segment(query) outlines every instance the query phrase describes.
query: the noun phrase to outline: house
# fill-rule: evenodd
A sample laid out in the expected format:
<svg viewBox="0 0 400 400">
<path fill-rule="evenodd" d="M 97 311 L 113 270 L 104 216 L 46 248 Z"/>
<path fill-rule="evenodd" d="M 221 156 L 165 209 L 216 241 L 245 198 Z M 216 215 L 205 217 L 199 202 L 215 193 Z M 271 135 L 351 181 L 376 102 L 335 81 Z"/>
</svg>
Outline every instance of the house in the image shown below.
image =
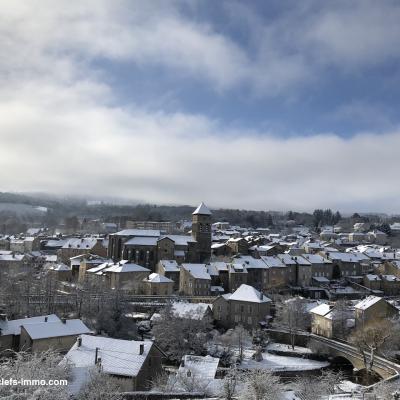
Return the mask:
<svg viewBox="0 0 400 400">
<path fill-rule="evenodd" d="M 206 303 L 198 303 L 178 302 L 174 302 L 171 307 L 171 311 L 173 315 L 179 318 L 186 318 L 199 320 L 206 321 L 209 323 L 213 323 L 213 314 L 212 309 L 210 304 Z"/>
<path fill-rule="evenodd" d="M 62 246 L 57 252 L 59 259 L 64 263 L 68 263 L 71 258 L 76 256 L 85 254 L 89 253 L 94 254 L 105 257 L 106 256 L 106 252 L 102 243 L 103 239 L 96 237 L 86 237 L 84 238 L 71 238 L 65 241 Z"/>
<path fill-rule="evenodd" d="M 78 283 L 84 283 L 86 279 L 86 272 L 87 270 L 98 266 L 106 262 L 112 263 L 112 260 L 107 258 L 89 253 L 71 258 L 71 264 L 73 270 L 75 265 L 76 265 L 78 269 Z"/>
<path fill-rule="evenodd" d="M 220 359 L 209 355 L 206 356 L 188 355 L 183 356 L 177 374 L 192 378 L 199 382 L 204 382 L 205 385 L 210 384 L 208 383 L 216 378 L 216 377 Z"/>
<path fill-rule="evenodd" d="M 359 302 L 355 306 L 355 323 L 357 328 L 365 326 L 369 324 L 377 322 L 380 320 L 393 317 L 398 316 L 398 309 L 388 302 L 383 298 L 376 296 L 371 295 Z"/>
<path fill-rule="evenodd" d="M 385 295 L 388 296 L 396 296 L 400 294 L 400 278 L 394 275 L 381 275 L 382 283 L 382 289 Z"/>
<path fill-rule="evenodd" d="M 283 264 L 287 266 L 289 270 L 289 283 L 292 285 L 305 287 L 310 285 L 312 276 L 312 269 L 311 264 L 308 260 L 303 257 L 299 255 L 295 256 L 285 253 L 283 254 L 278 254 L 277 256 Z"/>
<path fill-rule="evenodd" d="M 69 320 L 63 319 L 58 321 L 48 322 L 26 323 L 21 326 L 20 345 L 20 350 L 29 350 L 33 352 L 39 352 L 53 349 L 62 352 L 67 352 L 73 345 L 79 335 L 83 334 L 87 334 L 91 332 L 89 328 L 79 319 L 73 319 Z"/>
<path fill-rule="evenodd" d="M 311 317 L 311 332 L 318 335 L 328 338 L 333 338 L 333 321 L 332 306 L 328 304 L 323 303 L 314 308 L 310 309 Z"/>
<path fill-rule="evenodd" d="M 179 290 L 182 294 L 190 296 L 210 296 L 211 277 L 205 264 L 182 264 L 180 271 L 180 285 Z"/>
<path fill-rule="evenodd" d="M 249 250 L 249 243 L 243 238 L 231 238 L 227 241 L 226 245 L 230 248 L 232 253 L 235 254 L 247 254 Z"/>
<path fill-rule="evenodd" d="M 105 268 L 101 270 L 101 274 L 105 276 L 106 284 L 112 289 L 119 289 L 129 291 L 137 294 L 141 292 L 143 279 L 147 278 L 151 271 L 148 269 L 137 264 L 131 263 L 127 260 L 122 260 L 115 264 L 110 264 Z"/>
<path fill-rule="evenodd" d="M 247 256 L 239 255 L 241 256 L 236 256 L 233 261 L 236 264 L 241 262 L 246 272 L 244 278 L 241 282 L 238 278 L 234 285 L 230 285 L 229 291 L 232 292 L 238 288 L 240 284 L 245 283 L 256 288 L 256 289 L 261 290 L 263 289 L 263 284 L 267 271 L 267 266 L 263 260 L 259 258 L 258 259 L 251 256 Z"/>
<path fill-rule="evenodd" d="M 6 314 L 0 314 L 0 352 L 3 352 L 7 350 L 20 351 L 20 346 L 21 326 L 28 324 L 45 323 L 54 322 L 58 322 L 61 320 L 54 314 L 34 317 L 12 320 L 8 320 Z"/>
<path fill-rule="evenodd" d="M 99 336 L 81 335 L 65 356 L 62 361 L 71 365 L 72 379 L 69 385 L 71 388 L 71 392 L 77 393 L 90 376 L 90 372 L 93 368 L 97 368 L 104 373 L 110 376 L 120 387 L 122 391 L 133 391 L 150 389 L 151 380 L 161 373 L 162 369 L 161 363 L 165 356 L 161 350 L 155 345 L 153 341 L 145 341 L 123 340 Z"/>
<path fill-rule="evenodd" d="M 264 290 L 277 289 L 288 285 L 291 280 L 292 275 L 292 268 L 284 264 L 281 259 L 276 256 L 261 256 L 261 258 L 266 265 L 266 274 L 264 278 L 263 286 Z"/>
<path fill-rule="evenodd" d="M 382 287 L 382 279 L 378 276 L 380 275 L 372 274 L 367 274 L 363 276 L 363 285 L 368 288 L 374 291 L 380 291 Z"/>
<path fill-rule="evenodd" d="M 151 273 L 148 277 L 143 279 L 143 290 L 145 295 L 153 295 L 158 296 L 171 295 L 174 290 L 174 281 L 160 274 L 156 273 Z"/>
<path fill-rule="evenodd" d="M 9 276 L 15 276 L 21 273 L 27 273 L 30 269 L 29 263 L 29 259 L 28 255 L 22 254 L 17 254 L 11 251 L 0 251 L 0 275 L 5 274 Z"/>
<path fill-rule="evenodd" d="M 209 273 L 212 279 L 211 285 L 215 287 L 222 287 L 224 291 L 229 291 L 229 263 L 221 261 L 214 261 L 216 262 L 211 262 L 208 268 Z M 218 289 L 213 288 L 216 290 Z"/>
<path fill-rule="evenodd" d="M 176 260 L 160 260 L 157 265 L 157 267 L 156 272 L 170 279 L 174 282 L 174 291 L 178 291 L 179 290 L 180 268 Z"/>
<path fill-rule="evenodd" d="M 66 265 L 62 263 L 54 266 L 51 266 L 48 271 L 56 280 L 61 281 L 70 281 L 72 278 L 72 273 L 71 268 Z"/>
<path fill-rule="evenodd" d="M 341 277 L 356 276 L 360 276 L 363 272 L 363 266 L 361 265 L 362 261 L 366 261 L 370 258 L 361 253 L 343 252 L 326 252 L 326 258 L 332 261 L 332 278 L 337 279 Z"/>
<path fill-rule="evenodd" d="M 235 262 L 231 264 L 229 264 L 228 268 L 229 288 L 228 290 L 232 292 L 240 287 L 242 284 L 247 283 L 248 274 L 247 270 L 246 265 L 245 263 L 238 261 L 240 262 Z"/>
<path fill-rule="evenodd" d="M 317 254 L 304 254 L 301 256 L 307 260 L 307 261 L 311 263 L 311 271 L 312 277 L 324 277 L 330 280 L 332 279 L 333 265 L 332 261 L 325 257 L 321 255 Z"/>
<path fill-rule="evenodd" d="M 211 304 L 205 303 L 192 303 L 181 301 L 176 301 L 171 304 L 170 311 L 173 316 L 177 318 L 197 320 L 206 322 L 207 324 L 211 324 L 213 321 L 213 315 L 212 308 Z M 155 312 L 151 318 L 151 321 L 155 321 L 160 318 L 160 314 Z"/>
<path fill-rule="evenodd" d="M 270 315 L 270 308 L 271 300 L 262 293 L 253 287 L 245 284 L 242 284 L 234 293 L 221 295 L 213 302 L 213 310 L 214 318 L 217 324 L 227 329 L 240 324 L 249 329 L 255 329 L 267 322 Z"/>
</svg>

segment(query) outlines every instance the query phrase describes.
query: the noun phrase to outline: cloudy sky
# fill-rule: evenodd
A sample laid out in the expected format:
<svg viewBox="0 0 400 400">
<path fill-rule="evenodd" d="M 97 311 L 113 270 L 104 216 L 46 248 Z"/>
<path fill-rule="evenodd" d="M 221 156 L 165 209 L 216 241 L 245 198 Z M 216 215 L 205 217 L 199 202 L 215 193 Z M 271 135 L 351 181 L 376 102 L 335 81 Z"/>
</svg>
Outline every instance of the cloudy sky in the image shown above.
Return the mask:
<svg viewBox="0 0 400 400">
<path fill-rule="evenodd" d="M 400 130 L 400 3 L 396 0 L 369 1 L 253 0 L 248 1 L 110 0 L 24 0 L 3 2 L 0 23 L 0 191 L 42 191 L 50 193 L 115 197 L 155 203 L 194 204 L 204 201 L 212 207 L 288 210 L 311 210 L 317 207 L 329 207 L 343 211 L 372 211 L 399 212 Z"/>
</svg>

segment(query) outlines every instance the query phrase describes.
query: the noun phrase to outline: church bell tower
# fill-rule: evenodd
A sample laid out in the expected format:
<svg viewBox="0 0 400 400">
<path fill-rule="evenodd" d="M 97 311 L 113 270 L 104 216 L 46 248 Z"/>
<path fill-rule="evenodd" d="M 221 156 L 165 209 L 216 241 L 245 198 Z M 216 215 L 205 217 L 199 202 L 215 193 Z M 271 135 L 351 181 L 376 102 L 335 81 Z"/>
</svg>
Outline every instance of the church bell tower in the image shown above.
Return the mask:
<svg viewBox="0 0 400 400">
<path fill-rule="evenodd" d="M 199 262 L 204 263 L 209 262 L 211 257 L 211 217 L 212 213 L 211 212 L 206 205 L 202 202 L 192 214 L 192 234 L 193 238 L 197 241 L 199 258 Z"/>
</svg>

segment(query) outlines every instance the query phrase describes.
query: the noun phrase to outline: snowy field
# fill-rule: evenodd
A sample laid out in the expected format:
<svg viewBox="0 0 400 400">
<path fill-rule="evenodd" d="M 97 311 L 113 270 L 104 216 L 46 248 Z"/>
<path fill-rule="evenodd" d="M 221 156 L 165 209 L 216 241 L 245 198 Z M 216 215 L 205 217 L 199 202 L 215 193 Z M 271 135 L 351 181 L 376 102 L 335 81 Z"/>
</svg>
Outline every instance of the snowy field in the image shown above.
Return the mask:
<svg viewBox="0 0 400 400">
<path fill-rule="evenodd" d="M 304 354 L 311 354 L 312 350 L 308 348 L 305 347 L 295 346 L 293 350 L 291 345 L 290 345 L 279 343 L 272 343 L 267 346 L 267 350 L 268 350 L 293 353 Z"/>
<path fill-rule="evenodd" d="M 299 371 L 312 370 L 324 368 L 329 366 L 329 362 L 323 361 L 310 360 L 299 357 L 280 356 L 267 353 L 262 353 L 263 360 L 259 362 L 252 359 L 252 355 L 254 354 L 255 350 L 245 349 L 244 352 L 244 358 L 240 366 L 241 368 L 256 369 L 267 369 L 274 372 L 281 371 Z"/>
</svg>

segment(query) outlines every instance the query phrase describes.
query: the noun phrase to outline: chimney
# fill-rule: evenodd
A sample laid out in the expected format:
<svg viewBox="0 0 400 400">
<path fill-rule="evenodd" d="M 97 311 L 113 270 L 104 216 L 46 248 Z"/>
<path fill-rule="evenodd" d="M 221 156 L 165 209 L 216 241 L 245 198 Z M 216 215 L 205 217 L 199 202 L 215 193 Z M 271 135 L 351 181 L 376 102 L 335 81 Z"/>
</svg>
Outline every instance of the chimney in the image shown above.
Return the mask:
<svg viewBox="0 0 400 400">
<path fill-rule="evenodd" d="M 78 337 L 77 342 L 77 346 L 80 347 L 81 347 L 82 343 L 82 337 Z"/>
<path fill-rule="evenodd" d="M 259 295 L 260 300 L 263 300 L 263 294 L 262 290 L 260 290 Z"/>
<path fill-rule="evenodd" d="M 0 321 L 7 321 L 7 314 L 3 313 L 1 313 L 0 316 Z"/>
<path fill-rule="evenodd" d="M 66 318 L 62 318 L 61 320 L 63 324 L 66 324 Z"/>
<path fill-rule="evenodd" d="M 45 316 L 44 321 L 44 322 L 48 322 L 48 316 Z"/>
<path fill-rule="evenodd" d="M 143 355 L 144 351 L 144 343 L 142 343 L 140 344 L 139 353 L 141 355 Z"/>
</svg>

